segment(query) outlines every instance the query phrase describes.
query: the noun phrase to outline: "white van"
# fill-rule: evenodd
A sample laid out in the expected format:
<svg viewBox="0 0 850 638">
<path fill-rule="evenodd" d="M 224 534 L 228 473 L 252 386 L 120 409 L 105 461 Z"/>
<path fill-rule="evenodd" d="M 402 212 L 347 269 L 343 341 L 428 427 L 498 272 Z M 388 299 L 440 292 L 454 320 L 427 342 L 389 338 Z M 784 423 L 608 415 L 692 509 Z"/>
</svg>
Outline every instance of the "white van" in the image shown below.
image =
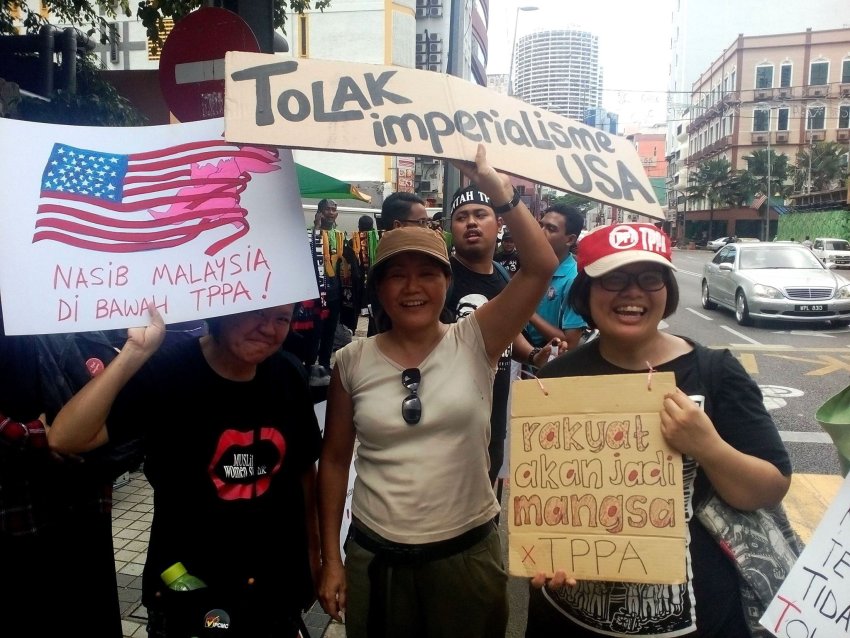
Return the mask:
<svg viewBox="0 0 850 638">
<path fill-rule="evenodd" d="M 850 269 L 850 244 L 847 240 L 835 238 L 815 238 L 811 249 L 814 254 L 829 268 Z"/>
</svg>

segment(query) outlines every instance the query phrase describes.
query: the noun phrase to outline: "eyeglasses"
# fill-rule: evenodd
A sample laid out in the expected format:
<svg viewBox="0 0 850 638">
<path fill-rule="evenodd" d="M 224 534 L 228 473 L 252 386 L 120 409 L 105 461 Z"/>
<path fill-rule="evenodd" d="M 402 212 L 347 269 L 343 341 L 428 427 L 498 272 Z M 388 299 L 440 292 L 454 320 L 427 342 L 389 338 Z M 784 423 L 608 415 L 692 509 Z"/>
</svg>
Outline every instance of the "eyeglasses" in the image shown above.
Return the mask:
<svg viewBox="0 0 850 638">
<path fill-rule="evenodd" d="M 610 292 L 619 292 L 624 290 L 629 287 L 632 283 L 636 283 L 638 287 L 647 292 L 651 292 L 658 291 L 665 287 L 666 281 L 664 274 L 660 271 L 652 270 L 650 271 L 645 271 L 635 274 L 617 271 L 601 277 L 596 280 L 603 289 Z"/>
<path fill-rule="evenodd" d="M 404 225 L 411 224 L 415 224 L 421 227 L 425 228 L 429 228 L 433 230 L 437 230 L 441 228 L 441 224 L 439 220 L 432 220 L 425 218 L 421 219 L 411 220 L 398 220 L 400 224 Z"/>
<path fill-rule="evenodd" d="M 421 378 L 421 374 L 419 368 L 407 368 L 402 373 L 402 385 L 411 393 L 402 401 L 402 415 L 405 422 L 409 425 L 415 425 L 419 423 L 422 413 L 422 405 L 421 400 L 417 393 Z"/>
</svg>

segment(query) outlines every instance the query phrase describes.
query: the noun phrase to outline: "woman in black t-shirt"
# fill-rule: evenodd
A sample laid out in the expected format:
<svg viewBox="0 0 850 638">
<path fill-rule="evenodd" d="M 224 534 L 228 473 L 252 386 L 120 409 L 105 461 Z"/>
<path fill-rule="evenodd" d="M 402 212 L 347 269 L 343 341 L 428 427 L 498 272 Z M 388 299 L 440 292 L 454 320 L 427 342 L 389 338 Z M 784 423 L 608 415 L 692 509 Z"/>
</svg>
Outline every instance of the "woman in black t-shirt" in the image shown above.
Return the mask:
<svg viewBox="0 0 850 638">
<path fill-rule="evenodd" d="M 790 484 L 791 469 L 788 455 L 763 404 L 759 388 L 728 350 L 720 355 L 710 374 L 700 375 L 698 361 L 706 349 L 685 338 L 661 332 L 657 325 L 676 310 L 679 296 L 672 263 L 670 238 L 652 224 L 624 224 L 602 227 L 588 234 L 578 246 L 578 276 L 570 291 L 569 302 L 599 333 L 599 338 L 542 367 L 539 377 L 622 374 L 652 371 L 674 372 L 678 389 L 664 398 L 660 431 L 668 444 L 683 454 L 683 486 L 689 535 L 687 553 L 689 582 L 679 585 L 578 581 L 559 570 L 548 583 L 543 573 L 533 578 L 525 638 L 608 635 L 748 637 L 735 567 L 691 512 L 714 491 L 731 506 L 747 511 L 780 503 Z M 693 394 L 723 396 L 722 405 L 711 405 L 704 411 L 688 397 Z"/>
</svg>

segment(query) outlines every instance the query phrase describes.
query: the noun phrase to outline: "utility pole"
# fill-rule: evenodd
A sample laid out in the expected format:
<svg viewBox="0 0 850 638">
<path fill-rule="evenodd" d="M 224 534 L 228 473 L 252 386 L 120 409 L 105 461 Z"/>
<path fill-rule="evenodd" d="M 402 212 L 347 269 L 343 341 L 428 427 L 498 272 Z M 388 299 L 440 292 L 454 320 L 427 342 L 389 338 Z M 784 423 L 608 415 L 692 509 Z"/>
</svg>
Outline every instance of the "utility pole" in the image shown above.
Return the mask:
<svg viewBox="0 0 850 638">
<path fill-rule="evenodd" d="M 765 218 L 763 232 L 763 241 L 769 241 L 770 202 L 771 202 L 771 171 L 772 159 L 770 142 L 771 144 L 771 111 L 768 107 L 767 140 L 767 194 Z"/>
<path fill-rule="evenodd" d="M 449 40 L 446 74 L 462 77 L 463 47 L 464 43 L 465 21 L 464 11 L 465 3 L 460 0 L 451 0 Z M 448 219 L 452 196 L 460 186 L 461 176 L 459 171 L 450 161 L 444 161 L 443 180 L 443 216 Z"/>
</svg>

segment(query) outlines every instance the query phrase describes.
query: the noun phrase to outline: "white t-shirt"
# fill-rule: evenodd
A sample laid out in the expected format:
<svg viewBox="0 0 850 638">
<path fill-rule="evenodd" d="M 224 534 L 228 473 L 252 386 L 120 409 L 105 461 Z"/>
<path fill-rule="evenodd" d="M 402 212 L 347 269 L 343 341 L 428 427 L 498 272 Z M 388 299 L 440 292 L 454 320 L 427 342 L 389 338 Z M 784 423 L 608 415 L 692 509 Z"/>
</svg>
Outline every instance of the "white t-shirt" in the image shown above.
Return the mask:
<svg viewBox="0 0 850 638">
<path fill-rule="evenodd" d="M 437 542 L 455 537 L 492 519 L 500 510 L 488 477 L 488 452 L 493 381 L 495 370 L 488 360 L 477 320 L 471 317 L 451 325 L 442 339 L 420 365 L 421 380 L 418 392 L 422 405 L 422 418 L 416 425 L 407 425 L 401 414 L 402 401 L 410 394 L 401 381 L 403 367 L 380 352 L 374 337 L 353 342 L 337 352 L 336 361 L 343 387 L 352 396 L 356 434 L 359 442 L 355 464 L 357 475 L 353 494 L 352 513 L 370 529 L 390 541 L 409 544 Z"/>
</svg>

